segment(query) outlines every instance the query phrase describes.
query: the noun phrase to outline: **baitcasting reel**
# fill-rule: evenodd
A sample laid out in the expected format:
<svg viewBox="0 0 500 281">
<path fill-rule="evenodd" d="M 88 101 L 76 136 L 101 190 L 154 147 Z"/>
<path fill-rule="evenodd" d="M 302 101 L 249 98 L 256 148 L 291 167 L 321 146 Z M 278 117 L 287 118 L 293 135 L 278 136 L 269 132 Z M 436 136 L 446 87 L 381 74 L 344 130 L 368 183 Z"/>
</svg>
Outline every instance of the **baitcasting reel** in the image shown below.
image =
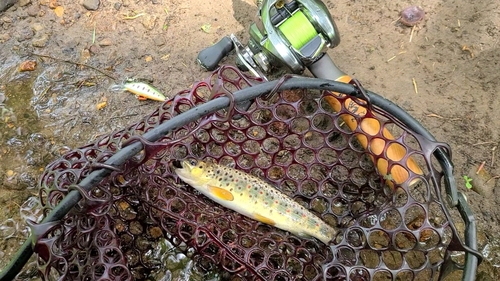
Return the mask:
<svg viewBox="0 0 500 281">
<path fill-rule="evenodd" d="M 260 8 L 255 22 L 251 25 L 249 30 L 250 38 L 248 46 L 244 47 L 233 34 L 222 39 L 214 45 L 200 52 L 198 58 L 199 63 L 208 70 L 214 70 L 218 64 L 231 50 L 235 49 L 239 60 L 238 64 L 239 68 L 245 71 L 249 71 L 254 75 L 267 80 L 265 75 L 275 68 L 286 67 L 292 73 L 300 74 L 308 67 L 316 77 L 335 79 L 344 74 L 340 71 L 334 71 L 334 76 L 331 76 L 332 68 L 326 68 L 330 74 L 325 77 L 320 69 L 312 66 L 324 57 L 326 48 L 334 48 L 339 44 L 340 40 L 337 28 L 327 8 L 321 1 L 313 0 L 267 0 L 257 1 Z M 328 65 L 337 69 L 332 63 Z M 332 61 L 328 57 L 327 61 Z"/>
</svg>

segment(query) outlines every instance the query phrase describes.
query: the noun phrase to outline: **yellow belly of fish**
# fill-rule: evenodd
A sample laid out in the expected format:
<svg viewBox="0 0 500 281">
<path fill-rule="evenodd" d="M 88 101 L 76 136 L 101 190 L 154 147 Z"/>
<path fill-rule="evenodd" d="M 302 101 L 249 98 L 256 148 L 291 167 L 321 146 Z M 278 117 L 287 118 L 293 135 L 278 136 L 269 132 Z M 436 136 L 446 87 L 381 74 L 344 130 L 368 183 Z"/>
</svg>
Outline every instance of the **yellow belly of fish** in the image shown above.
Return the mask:
<svg viewBox="0 0 500 281">
<path fill-rule="evenodd" d="M 268 184 L 259 179 L 240 174 L 233 176 L 231 181 L 227 181 L 215 179 L 209 182 L 202 188 L 197 189 L 216 202 L 226 207 L 253 219 L 276 227 L 290 232 L 302 237 L 314 237 L 327 244 L 333 239 L 337 232 L 334 228 L 328 225 L 308 210 L 295 201 L 280 192 Z"/>
</svg>

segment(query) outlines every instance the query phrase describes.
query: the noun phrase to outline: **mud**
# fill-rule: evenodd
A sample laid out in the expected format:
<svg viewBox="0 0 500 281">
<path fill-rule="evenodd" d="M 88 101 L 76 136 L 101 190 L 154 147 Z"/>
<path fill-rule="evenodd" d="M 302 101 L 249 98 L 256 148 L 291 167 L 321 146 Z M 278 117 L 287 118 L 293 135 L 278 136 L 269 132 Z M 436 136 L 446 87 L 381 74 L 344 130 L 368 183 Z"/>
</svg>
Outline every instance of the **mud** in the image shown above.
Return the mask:
<svg viewBox="0 0 500 281">
<path fill-rule="evenodd" d="M 145 1 L 118 0 L 114 2 L 102 1 L 95 11 L 88 10 L 78 2 L 64 1 L 33 0 L 19 2 L 0 15 L 0 206 L 4 207 L 0 215 L 0 269 L 4 266 L 26 237 L 25 220 L 38 218 L 31 208 L 30 197 L 37 194 L 36 182 L 44 167 L 68 149 L 84 145 L 98 136 L 135 122 L 155 109 L 158 103 L 153 101 L 139 101 L 130 93 L 111 91 L 111 87 L 122 83 L 128 78 L 144 79 L 169 97 L 207 75 L 194 61 L 199 51 L 232 32 L 244 42 L 248 39 L 247 29 L 257 11 L 251 0 L 216 1 L 208 2 L 199 0 Z M 328 52 L 340 69 L 360 80 L 365 87 L 397 103 L 423 124 L 438 140 L 452 145 L 455 178 L 465 193 L 478 221 L 479 245 L 487 259 L 479 268 L 479 277 L 485 280 L 499 274 L 500 259 L 495 253 L 500 240 L 500 215 L 497 177 L 500 173 L 498 154 L 500 115 L 497 109 L 500 102 L 496 97 L 499 86 L 498 63 L 500 59 L 500 4 L 493 0 L 482 1 L 458 0 L 447 1 L 425 0 L 418 2 L 361 0 L 357 1 L 326 1 L 340 31 L 342 44 Z M 398 20 L 401 11 L 411 4 L 422 6 L 426 17 L 413 28 L 402 25 Z M 489 178 L 477 182 L 483 186 L 467 190 L 463 176 L 473 176 L 475 168 L 483 164 Z M 27 60 L 36 60 L 38 64 L 34 72 L 18 72 L 19 63 Z M 106 106 L 98 111 L 97 105 L 104 102 Z M 230 56 L 224 62 L 231 63 L 235 57 Z M 473 190 L 482 190 L 481 195 Z"/>
</svg>

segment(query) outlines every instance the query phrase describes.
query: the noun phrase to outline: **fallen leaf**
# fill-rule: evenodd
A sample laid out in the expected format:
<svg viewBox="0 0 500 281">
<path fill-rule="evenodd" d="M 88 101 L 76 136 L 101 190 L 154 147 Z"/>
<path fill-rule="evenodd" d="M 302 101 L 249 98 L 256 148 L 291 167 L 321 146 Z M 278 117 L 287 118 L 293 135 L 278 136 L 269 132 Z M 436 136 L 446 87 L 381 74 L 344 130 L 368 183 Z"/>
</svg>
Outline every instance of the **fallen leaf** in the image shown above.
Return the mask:
<svg viewBox="0 0 500 281">
<path fill-rule="evenodd" d="M 210 33 L 209 32 L 211 28 L 211 24 L 205 24 L 201 26 L 201 30 L 206 33 Z"/>
<path fill-rule="evenodd" d="M 64 8 L 62 6 L 58 6 L 54 9 L 54 13 L 55 13 L 57 17 L 62 18 L 64 12 Z"/>
<path fill-rule="evenodd" d="M 97 110 L 101 110 L 105 107 L 107 106 L 107 97 L 103 96 L 101 99 L 101 103 L 100 101 L 96 106 Z"/>
<path fill-rule="evenodd" d="M 152 61 L 153 58 L 152 57 L 148 55 L 148 56 L 145 57 L 145 61 L 148 62 Z"/>
<path fill-rule="evenodd" d="M 19 71 L 21 72 L 28 71 L 34 71 L 36 69 L 37 63 L 36 61 L 32 60 L 28 60 L 23 62 L 22 62 L 19 67 Z"/>
<path fill-rule="evenodd" d="M 105 101 L 98 103 L 96 106 L 97 110 L 101 110 L 107 106 L 107 101 Z"/>
<path fill-rule="evenodd" d="M 162 55 L 161 60 L 168 60 L 170 56 L 170 54 L 167 54 L 163 56 Z"/>
<path fill-rule="evenodd" d="M 14 171 L 12 170 L 8 170 L 6 173 L 6 174 L 8 177 L 12 177 L 14 175 Z"/>
</svg>

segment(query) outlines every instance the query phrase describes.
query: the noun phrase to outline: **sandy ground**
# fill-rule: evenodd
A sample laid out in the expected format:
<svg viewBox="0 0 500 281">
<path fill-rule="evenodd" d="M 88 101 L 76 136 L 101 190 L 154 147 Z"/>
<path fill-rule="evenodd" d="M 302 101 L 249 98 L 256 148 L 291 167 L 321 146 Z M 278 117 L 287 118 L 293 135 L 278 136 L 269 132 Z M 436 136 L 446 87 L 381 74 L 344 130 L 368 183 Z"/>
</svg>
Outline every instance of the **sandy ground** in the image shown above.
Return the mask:
<svg viewBox="0 0 500 281">
<path fill-rule="evenodd" d="M 251 0 L 215 1 L 186 0 L 158 1 L 102 1 L 97 11 L 88 11 L 81 4 L 65 0 L 56 1 L 34 0 L 20 2 L 0 15 L 0 104 L 3 110 L 0 125 L 0 204 L 3 208 L 0 217 L 2 235 L 12 237 L 0 242 L 0 268 L 5 265 L 24 238 L 22 231 L 11 233 L 13 224 L 21 231 L 26 218 L 35 218 L 25 200 L 36 193 L 36 180 L 44 166 L 68 149 L 84 145 L 95 137 L 135 122 L 158 106 L 154 101 L 138 101 L 133 95 L 109 90 L 111 86 L 122 83 L 126 78 L 143 78 L 170 97 L 208 75 L 194 62 L 198 52 L 232 32 L 244 42 L 248 40 L 247 30 L 257 10 Z M 339 67 L 362 82 L 365 87 L 397 103 L 423 124 L 439 141 L 448 143 L 452 147 L 456 178 L 461 191 L 465 192 L 478 221 L 479 245 L 488 258 L 479 269 L 481 278 L 498 275 L 499 258 L 492 253 L 499 247 L 500 230 L 496 175 L 500 175 L 498 154 L 500 115 L 497 110 L 500 101 L 497 97 L 500 29 L 500 9 L 497 1 L 453 0 L 449 1 L 425 0 L 417 2 L 398 1 L 362 0 L 358 1 L 325 1 L 334 17 L 341 34 L 341 45 L 328 52 Z M 411 4 L 421 5 L 426 12 L 425 19 L 412 30 L 398 23 L 399 11 Z M 27 59 L 38 60 L 38 66 L 34 72 L 17 73 L 18 64 Z M 463 176 L 471 177 L 475 192 L 466 189 Z M 98 111 L 95 106 L 104 101 L 108 104 Z M 475 174 L 482 162 L 484 173 Z M 224 61 L 231 64 L 233 56 Z M 92 65 L 94 69 L 82 65 Z"/>
</svg>

